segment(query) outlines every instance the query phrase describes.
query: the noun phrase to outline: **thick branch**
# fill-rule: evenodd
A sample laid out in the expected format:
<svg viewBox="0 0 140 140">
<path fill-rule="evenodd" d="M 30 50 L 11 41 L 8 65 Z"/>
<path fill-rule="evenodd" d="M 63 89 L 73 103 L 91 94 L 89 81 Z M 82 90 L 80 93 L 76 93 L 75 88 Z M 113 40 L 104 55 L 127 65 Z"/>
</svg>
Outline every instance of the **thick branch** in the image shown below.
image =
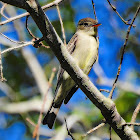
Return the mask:
<svg viewBox="0 0 140 140">
<path fill-rule="evenodd" d="M 36 23 L 41 32 L 42 32 L 44 39 L 49 45 L 60 62 L 62 67 L 68 72 L 73 79 L 79 86 L 82 90 L 87 96 L 101 111 L 101 112 L 106 120 L 115 131 L 120 137 L 121 139 L 126 140 L 138 140 L 138 137 L 135 132 L 134 132 L 127 126 L 122 127 L 125 123 L 124 119 L 120 116 L 116 109 L 115 105 L 112 100 L 107 98 L 100 93 L 99 91 L 92 83 L 89 79 L 83 72 L 75 63 L 74 60 L 68 52 L 64 45 L 55 31 L 47 17 L 44 13 L 37 1 L 33 0 L 27 0 L 29 1 L 25 1 L 24 5 L 22 8 L 26 9 L 30 14 Z M 7 0 L 7 4 L 9 1 L 10 0 Z M 6 0 L 1 0 L 4 1 L 6 2 Z M 12 1 L 9 3 L 12 4 Z"/>
<path fill-rule="evenodd" d="M 0 0 L 3 2 L 17 7 L 25 9 L 25 0 Z"/>
</svg>

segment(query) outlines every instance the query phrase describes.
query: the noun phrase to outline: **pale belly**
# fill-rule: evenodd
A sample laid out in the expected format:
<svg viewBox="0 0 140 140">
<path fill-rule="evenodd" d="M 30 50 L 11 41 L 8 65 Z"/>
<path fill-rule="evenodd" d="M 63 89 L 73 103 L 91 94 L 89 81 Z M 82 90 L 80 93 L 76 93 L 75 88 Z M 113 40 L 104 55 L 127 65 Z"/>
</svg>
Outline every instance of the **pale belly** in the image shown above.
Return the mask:
<svg viewBox="0 0 140 140">
<path fill-rule="evenodd" d="M 78 39 L 76 45 L 76 47 L 73 53 L 72 52 L 72 56 L 77 64 L 83 71 L 86 74 L 88 74 L 91 69 L 91 68 L 93 64 L 96 60 L 98 57 L 98 44 L 95 38 L 91 36 L 80 34 L 82 35 L 78 35 Z M 63 75 L 63 80 L 67 80 L 68 83 L 69 80 L 67 79 L 71 79 L 68 73 L 65 71 Z M 83 37 L 84 35 L 84 39 Z"/>
<path fill-rule="evenodd" d="M 85 69 L 89 66 L 87 65 L 91 65 L 91 63 L 95 63 L 93 62 L 97 59 L 98 55 L 98 44 L 95 38 L 91 36 L 86 35 L 85 37 L 85 34 L 83 39 L 83 35 L 82 35 L 78 37 L 78 39 L 77 43 L 76 48 L 72 55 L 76 62 L 83 71 Z"/>
</svg>

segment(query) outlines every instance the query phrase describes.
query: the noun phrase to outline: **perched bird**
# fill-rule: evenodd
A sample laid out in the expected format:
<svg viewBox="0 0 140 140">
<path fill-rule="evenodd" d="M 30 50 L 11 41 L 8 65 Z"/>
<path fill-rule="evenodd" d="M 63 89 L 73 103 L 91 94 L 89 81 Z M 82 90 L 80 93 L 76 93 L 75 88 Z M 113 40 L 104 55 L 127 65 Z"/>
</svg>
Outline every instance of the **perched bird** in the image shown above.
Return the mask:
<svg viewBox="0 0 140 140">
<path fill-rule="evenodd" d="M 77 64 L 81 69 L 84 73 L 88 75 L 93 65 L 98 59 L 98 51 L 99 43 L 97 35 L 97 27 L 101 25 L 95 20 L 91 18 L 82 18 L 78 23 L 77 30 L 69 42 L 67 46 L 67 49 L 68 51 L 74 59 Z M 44 118 L 42 123 L 45 125 L 46 123 L 50 129 L 52 128 L 59 110 L 63 102 L 63 100 L 66 105 L 70 99 L 75 92 L 77 91 L 78 87 L 78 86 L 73 80 L 70 76 L 64 69 L 60 67 L 59 70 L 57 80 L 58 80 L 55 92 L 55 96 L 52 104 L 49 110 Z"/>
</svg>

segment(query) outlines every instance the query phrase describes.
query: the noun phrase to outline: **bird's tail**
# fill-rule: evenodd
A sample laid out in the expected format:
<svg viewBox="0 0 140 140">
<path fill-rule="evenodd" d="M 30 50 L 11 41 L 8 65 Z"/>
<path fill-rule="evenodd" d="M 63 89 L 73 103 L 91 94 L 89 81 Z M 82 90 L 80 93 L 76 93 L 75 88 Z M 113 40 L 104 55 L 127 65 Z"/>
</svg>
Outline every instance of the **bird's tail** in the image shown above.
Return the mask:
<svg viewBox="0 0 140 140">
<path fill-rule="evenodd" d="M 55 121 L 60 108 L 62 103 L 60 104 L 58 104 L 60 105 L 56 107 L 52 106 L 51 107 L 49 111 L 47 113 L 42 122 L 43 125 L 47 124 L 50 129 L 52 129 L 53 126 Z"/>
</svg>

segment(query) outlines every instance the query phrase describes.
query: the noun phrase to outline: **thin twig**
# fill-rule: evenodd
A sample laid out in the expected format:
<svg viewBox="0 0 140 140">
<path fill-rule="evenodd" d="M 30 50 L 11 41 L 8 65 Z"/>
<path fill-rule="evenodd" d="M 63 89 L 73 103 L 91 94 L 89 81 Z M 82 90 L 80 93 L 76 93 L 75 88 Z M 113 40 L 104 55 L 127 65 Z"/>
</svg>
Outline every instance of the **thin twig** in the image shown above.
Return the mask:
<svg viewBox="0 0 140 140">
<path fill-rule="evenodd" d="M 72 134 L 69 130 L 67 124 L 66 118 L 64 118 L 66 125 L 66 127 L 68 134 L 72 139 L 72 140 L 76 140 L 75 139 Z"/>
<path fill-rule="evenodd" d="M 35 39 L 36 39 L 36 38 L 33 34 L 28 27 L 28 21 L 29 15 L 27 15 L 26 20 L 25 26 L 29 34 Z"/>
<path fill-rule="evenodd" d="M 109 127 L 110 136 L 110 140 L 112 140 L 112 127 Z"/>
<path fill-rule="evenodd" d="M 96 14 L 94 1 L 92 0 L 92 3 L 94 12 L 95 20 L 97 20 L 97 18 Z"/>
<path fill-rule="evenodd" d="M 100 124 L 87 132 L 85 132 L 87 133 L 82 136 L 85 137 L 93 132 L 98 129 L 104 126 L 106 124 L 104 122 Z"/>
<path fill-rule="evenodd" d="M 42 42 L 44 39 L 44 37 L 40 38 L 36 38 L 36 37 L 31 40 L 34 42 L 33 45 L 35 48 L 43 47 L 49 49 L 47 48 L 51 48 L 49 46 L 45 46 Z"/>
<path fill-rule="evenodd" d="M 100 88 L 100 92 L 104 91 L 105 92 L 110 93 L 110 91 L 109 90 L 101 89 Z"/>
<path fill-rule="evenodd" d="M 3 74 L 3 70 L 2 61 L 1 52 L 1 48 L 0 50 L 0 80 L 3 82 L 8 81 L 4 78 Z"/>
<path fill-rule="evenodd" d="M 140 101 L 139 103 L 134 111 L 132 116 L 131 123 L 132 124 L 134 124 L 136 120 L 136 118 L 140 110 Z M 132 125 L 131 129 L 132 128 L 134 131 L 134 126 Z"/>
<path fill-rule="evenodd" d="M 50 88 L 55 75 L 56 69 L 57 68 L 53 68 L 50 78 L 48 84 L 49 82 L 48 87 L 48 88 L 44 97 L 42 106 L 38 120 L 38 123 L 35 127 L 33 134 L 33 138 L 37 137 L 36 138 L 36 140 L 39 140 L 39 130 L 42 118 L 42 117 L 44 110 L 47 98 L 47 95 Z"/>
<path fill-rule="evenodd" d="M 2 55 L 13 50 L 19 49 L 23 47 L 25 47 L 29 45 L 33 45 L 33 42 L 27 42 L 23 43 L 23 44 L 18 46 L 12 47 L 9 48 L 4 50 L 4 51 L 1 52 Z"/>
<path fill-rule="evenodd" d="M 140 6 L 138 6 L 138 7 L 132 21 L 128 28 L 126 35 L 125 41 L 123 47 L 122 54 L 121 55 L 120 66 L 119 64 L 117 75 L 115 80 L 113 84 L 113 86 L 110 93 L 109 98 L 113 99 L 112 98 L 114 89 L 116 88 L 116 86 L 119 76 L 121 70 L 121 66 L 122 64 L 125 51 L 125 50 L 128 40 L 131 28 L 140 10 Z"/>
<path fill-rule="evenodd" d="M 48 48 L 48 46 L 46 46 L 41 42 L 45 39 L 43 37 L 39 39 L 40 38 L 35 37 L 31 31 L 28 27 L 28 21 L 29 15 L 27 15 L 26 20 L 26 21 L 25 25 L 28 32 L 33 39 L 32 41 L 34 42 L 33 45 L 35 48 L 39 48 L 41 46 L 45 48 Z"/>
<path fill-rule="evenodd" d="M 27 12 L 25 13 L 24 13 L 20 15 L 10 18 L 8 20 L 1 22 L 0 21 L 0 25 L 3 25 L 12 21 L 19 19 L 28 15 L 30 14 Z M 56 0 L 42 7 L 42 9 L 46 9 L 57 5 L 59 3 L 63 1 L 64 0 Z"/>
<path fill-rule="evenodd" d="M 16 41 L 11 39 L 2 33 L 0 31 L 0 34 L 10 41 L 17 44 L 23 44 L 25 42 L 21 41 Z"/>
<path fill-rule="evenodd" d="M 115 13 L 116 11 L 116 13 L 120 18 L 126 25 L 131 25 L 131 24 L 128 23 L 130 20 L 125 21 L 122 17 L 118 12 L 116 9 L 116 7 L 111 4 L 109 0 L 107 0 L 109 4 L 113 10 Z M 131 26 L 135 27 L 135 25 L 133 25 Z"/>
<path fill-rule="evenodd" d="M 7 5 L 5 2 L 2 7 L 0 12 L 2 16 L 6 18 L 8 21 L 8 17 L 4 15 L 6 14 L 2 13 L 4 12 L 4 9 Z"/>
<path fill-rule="evenodd" d="M 58 3 L 56 6 L 56 8 L 58 13 L 59 19 L 61 25 L 61 29 L 64 42 L 65 47 L 66 45 L 66 39 L 65 32 L 62 19 L 59 7 Z"/>
<path fill-rule="evenodd" d="M 132 126 L 140 126 L 140 123 L 126 123 L 122 126 L 127 126 L 125 125 Z"/>
<path fill-rule="evenodd" d="M 35 127 L 36 125 L 33 121 L 28 118 L 26 118 L 26 121 L 30 123 L 31 125 Z"/>
</svg>

